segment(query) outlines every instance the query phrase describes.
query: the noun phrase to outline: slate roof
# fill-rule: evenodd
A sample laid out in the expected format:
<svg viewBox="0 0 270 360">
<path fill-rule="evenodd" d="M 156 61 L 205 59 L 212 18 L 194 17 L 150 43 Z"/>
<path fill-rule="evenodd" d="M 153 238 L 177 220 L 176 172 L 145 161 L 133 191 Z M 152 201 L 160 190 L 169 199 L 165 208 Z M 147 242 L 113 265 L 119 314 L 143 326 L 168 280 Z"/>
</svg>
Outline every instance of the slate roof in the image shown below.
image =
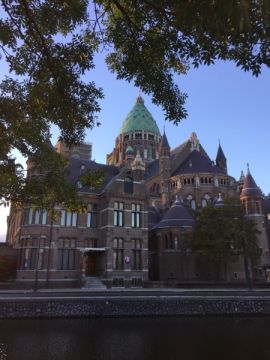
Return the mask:
<svg viewBox="0 0 270 360">
<path fill-rule="evenodd" d="M 183 150 L 185 146 L 189 144 L 190 142 L 190 140 L 188 140 L 186 141 L 175 148 L 171 150 L 171 155 L 175 155 Z"/>
<path fill-rule="evenodd" d="M 152 178 L 150 177 L 157 176 L 159 173 L 159 159 L 157 159 L 152 161 L 148 164 L 145 175 L 145 179 Z"/>
<path fill-rule="evenodd" d="M 225 174 L 225 171 L 221 169 L 217 166 L 215 165 L 207 158 L 199 152 L 195 150 L 193 150 L 190 154 L 180 165 L 174 172 L 172 175 L 173 176 L 181 174 L 198 173 L 208 173 L 221 174 Z"/>
<path fill-rule="evenodd" d="M 245 177 L 243 186 L 241 194 L 241 196 L 261 196 L 262 194 L 261 190 L 260 189 L 257 185 L 250 172 L 248 168 L 248 170 L 247 174 Z"/>
<path fill-rule="evenodd" d="M 160 144 L 160 148 L 166 148 L 170 149 L 169 143 L 166 135 L 165 131 L 164 131 Z"/>
<path fill-rule="evenodd" d="M 216 158 L 216 162 L 218 162 L 220 160 L 225 160 L 226 162 L 226 158 L 225 156 L 222 148 L 220 144 L 219 145 Z"/>
<path fill-rule="evenodd" d="M 162 219 L 157 225 L 152 228 L 157 229 L 176 227 L 191 227 L 195 225 L 195 221 L 193 217 L 187 207 L 186 207 L 178 200 L 176 200 L 169 210 L 166 212 Z"/>
<path fill-rule="evenodd" d="M 80 176 L 87 171 L 90 170 L 94 171 L 99 170 L 104 170 L 104 178 L 105 176 L 104 182 L 102 188 L 95 191 L 91 190 L 91 188 L 87 187 L 83 187 L 78 190 L 81 192 L 89 192 L 96 193 L 102 191 L 102 189 L 106 186 L 109 181 L 119 173 L 119 169 L 117 167 L 110 165 L 100 164 L 93 161 L 85 161 L 81 159 L 74 158 L 70 158 L 69 160 L 69 164 L 67 168 L 68 174 L 68 178 L 71 183 L 75 185 L 79 179 Z M 83 171 L 82 166 L 86 167 Z"/>
<path fill-rule="evenodd" d="M 148 226 L 149 230 L 153 228 L 160 220 L 161 218 L 161 214 L 159 210 L 159 209 L 152 205 L 148 207 Z"/>
</svg>

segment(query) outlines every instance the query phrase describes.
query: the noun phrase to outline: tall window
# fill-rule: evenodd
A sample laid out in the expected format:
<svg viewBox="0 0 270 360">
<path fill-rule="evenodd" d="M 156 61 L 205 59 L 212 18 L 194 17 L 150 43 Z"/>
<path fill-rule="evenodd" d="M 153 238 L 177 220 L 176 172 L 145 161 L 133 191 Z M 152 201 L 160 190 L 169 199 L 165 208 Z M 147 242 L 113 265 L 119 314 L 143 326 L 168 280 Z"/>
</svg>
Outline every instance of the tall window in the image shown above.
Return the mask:
<svg viewBox="0 0 270 360">
<path fill-rule="evenodd" d="M 148 154 L 147 149 L 144 149 L 144 159 L 147 159 Z"/>
<path fill-rule="evenodd" d="M 113 268 L 116 269 L 123 269 L 124 267 L 124 240 L 121 238 L 114 238 L 113 241 Z"/>
<path fill-rule="evenodd" d="M 140 270 L 142 267 L 142 241 L 139 239 L 133 239 L 132 241 L 132 245 L 133 263 L 133 269 L 136 270 Z"/>
<path fill-rule="evenodd" d="M 28 223 L 31 224 L 40 224 L 45 225 L 47 221 L 47 211 L 44 209 L 37 209 L 29 208 L 28 219 Z"/>
<path fill-rule="evenodd" d="M 75 212 L 68 212 L 68 211 L 63 209 L 62 211 L 61 209 L 61 214 L 60 225 L 63 226 L 71 227 L 76 227 L 77 225 L 77 213 Z"/>
<path fill-rule="evenodd" d="M 139 228 L 141 227 L 141 205 L 139 204 L 132 204 L 132 227 Z"/>
<path fill-rule="evenodd" d="M 175 235 L 171 232 L 167 233 L 169 234 L 165 234 L 165 248 L 168 249 L 172 250 L 173 249 L 177 250 L 179 247 L 179 239 L 177 235 Z"/>
<path fill-rule="evenodd" d="M 206 207 L 207 205 L 211 203 L 211 196 L 209 194 L 205 194 L 203 198 L 202 199 L 201 203 L 202 207 Z"/>
<path fill-rule="evenodd" d="M 57 264 L 58 270 L 74 270 L 75 268 L 75 264 L 76 244 L 76 240 L 74 239 L 64 238 L 66 239 L 60 238 L 58 242 L 58 262 Z"/>
<path fill-rule="evenodd" d="M 120 202 L 114 202 L 114 226 L 124 226 L 124 203 Z"/>
<path fill-rule="evenodd" d="M 133 193 L 133 181 L 131 177 L 126 177 L 124 180 L 124 192 L 127 193 Z"/>
<path fill-rule="evenodd" d="M 89 204 L 88 207 L 87 218 L 87 222 L 86 226 L 90 228 L 95 228 L 97 225 L 97 219 L 96 204 Z"/>
<path fill-rule="evenodd" d="M 196 208 L 196 202 L 193 198 L 190 203 L 191 207 L 191 208 L 195 210 Z"/>
<path fill-rule="evenodd" d="M 28 237 L 30 238 L 25 238 L 21 240 L 20 266 L 21 270 L 35 270 L 36 268 L 41 269 L 43 269 L 45 265 L 44 264 L 44 247 L 45 239 L 43 238 L 32 238 Z"/>
</svg>

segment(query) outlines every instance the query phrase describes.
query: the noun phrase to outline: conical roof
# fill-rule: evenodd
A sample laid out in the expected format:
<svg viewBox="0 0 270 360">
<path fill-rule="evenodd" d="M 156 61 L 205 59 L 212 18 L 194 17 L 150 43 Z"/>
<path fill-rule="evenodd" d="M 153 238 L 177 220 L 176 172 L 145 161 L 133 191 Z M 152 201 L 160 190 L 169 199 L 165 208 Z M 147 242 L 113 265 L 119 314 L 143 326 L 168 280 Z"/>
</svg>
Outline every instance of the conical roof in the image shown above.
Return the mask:
<svg viewBox="0 0 270 360">
<path fill-rule="evenodd" d="M 160 132 L 156 123 L 151 114 L 145 106 L 144 101 L 140 95 L 139 95 L 137 99 L 135 104 L 132 109 L 129 113 L 124 121 L 122 126 L 120 130 L 120 133 L 128 133 L 134 131 L 142 131 L 151 132 L 160 135 Z"/>
<path fill-rule="evenodd" d="M 176 200 L 170 208 L 165 214 L 162 220 L 157 224 L 155 228 L 161 228 L 180 227 L 191 227 L 195 225 L 195 221 L 193 217 L 189 211 L 178 198 Z"/>
<path fill-rule="evenodd" d="M 261 196 L 262 194 L 260 189 L 257 185 L 250 172 L 250 171 L 248 167 L 247 174 L 245 177 L 243 187 L 242 189 L 241 196 Z"/>
<path fill-rule="evenodd" d="M 170 148 L 167 137 L 165 131 L 164 131 L 160 144 L 160 148 L 166 148 L 170 149 Z"/>
<path fill-rule="evenodd" d="M 242 170 L 240 175 L 239 182 L 241 184 L 245 183 L 244 182 L 245 177 L 244 174 L 243 170 Z"/>
<path fill-rule="evenodd" d="M 222 148 L 220 144 L 219 145 L 216 158 L 216 162 L 219 162 L 220 160 L 224 161 L 225 160 L 226 162 L 226 158 L 225 156 Z"/>
</svg>

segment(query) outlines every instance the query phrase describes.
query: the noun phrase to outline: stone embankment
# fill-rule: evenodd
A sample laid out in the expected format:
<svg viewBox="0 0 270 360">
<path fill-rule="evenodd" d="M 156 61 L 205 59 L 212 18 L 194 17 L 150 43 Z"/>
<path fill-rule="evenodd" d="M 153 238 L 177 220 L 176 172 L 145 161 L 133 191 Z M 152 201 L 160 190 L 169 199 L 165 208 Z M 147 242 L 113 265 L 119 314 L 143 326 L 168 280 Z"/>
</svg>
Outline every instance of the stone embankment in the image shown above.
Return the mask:
<svg viewBox="0 0 270 360">
<path fill-rule="evenodd" d="M 19 298 L 0 298 L 0 318 L 30 318 L 87 317 L 122 317 L 127 316 L 131 317 L 156 316 L 182 316 L 239 315 L 270 315 L 270 297 L 250 296 L 183 296 L 151 296 L 100 296 L 80 298 L 66 297 Z"/>
</svg>

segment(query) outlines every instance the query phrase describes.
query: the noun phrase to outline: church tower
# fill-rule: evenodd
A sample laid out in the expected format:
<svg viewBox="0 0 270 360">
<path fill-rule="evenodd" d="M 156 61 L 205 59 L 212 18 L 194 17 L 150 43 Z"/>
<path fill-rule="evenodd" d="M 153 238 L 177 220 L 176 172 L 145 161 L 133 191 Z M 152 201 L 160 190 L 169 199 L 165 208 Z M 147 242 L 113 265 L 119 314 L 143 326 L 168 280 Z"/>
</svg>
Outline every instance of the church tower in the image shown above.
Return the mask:
<svg viewBox="0 0 270 360">
<path fill-rule="evenodd" d="M 254 276 L 259 280 L 265 280 L 266 276 L 265 270 L 268 265 L 268 260 L 269 248 L 266 230 L 265 225 L 265 215 L 264 217 L 262 202 L 263 204 L 263 195 L 260 189 L 257 185 L 254 179 L 251 174 L 248 166 L 247 170 L 247 174 L 244 179 L 243 187 L 240 195 L 240 199 L 244 206 L 245 212 L 247 217 L 253 220 L 257 224 L 257 230 L 261 231 L 257 236 L 259 246 L 261 255 L 256 264 Z"/>
<path fill-rule="evenodd" d="M 160 182 L 161 196 L 162 196 L 161 200 L 164 208 L 168 208 L 170 205 L 170 175 L 171 171 L 170 156 L 170 147 L 164 130 L 164 132 L 160 143 L 159 152 L 159 162 Z"/>
<path fill-rule="evenodd" d="M 246 215 L 250 217 L 251 217 L 262 215 L 263 217 L 262 204 L 262 200 L 263 198 L 262 193 L 260 189 L 257 185 L 254 179 L 251 174 L 248 165 L 247 171 L 247 175 L 245 176 L 243 185 L 242 190 L 240 195 L 240 199 L 244 206 Z"/>
<path fill-rule="evenodd" d="M 151 114 L 145 106 L 143 98 L 139 95 L 133 107 L 124 121 L 115 142 L 115 146 L 112 152 L 107 155 L 107 164 L 113 165 L 121 167 L 128 163 L 130 159 L 130 148 L 134 149 L 134 154 L 139 153 L 143 161 L 146 165 L 152 161 L 158 158 L 159 145 L 161 138 L 160 132 L 156 123 Z"/>
</svg>

